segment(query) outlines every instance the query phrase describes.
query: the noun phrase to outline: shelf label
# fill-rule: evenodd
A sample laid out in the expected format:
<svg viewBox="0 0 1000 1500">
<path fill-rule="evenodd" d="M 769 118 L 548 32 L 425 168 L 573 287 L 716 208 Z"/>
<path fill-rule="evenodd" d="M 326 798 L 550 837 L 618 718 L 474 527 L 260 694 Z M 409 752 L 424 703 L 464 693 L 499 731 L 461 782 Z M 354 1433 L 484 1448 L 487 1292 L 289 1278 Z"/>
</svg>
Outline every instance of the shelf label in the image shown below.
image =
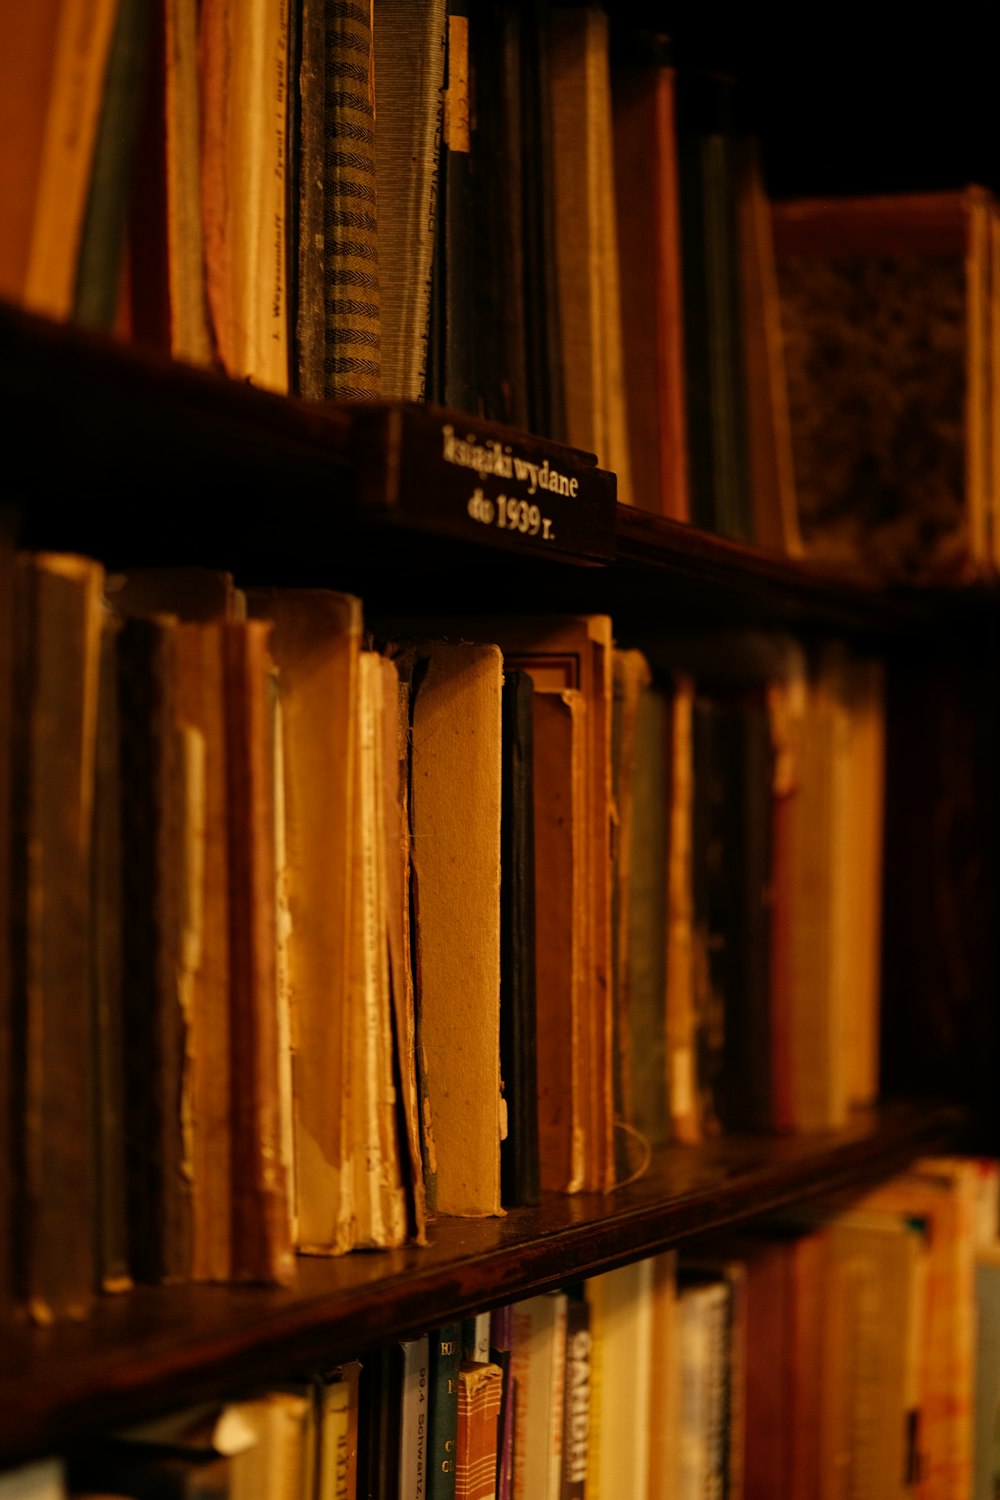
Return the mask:
<svg viewBox="0 0 1000 1500">
<path fill-rule="evenodd" d="M 597 467 L 593 456 L 494 424 L 427 406 L 388 404 L 363 408 L 356 417 L 358 469 L 362 500 L 415 526 L 522 551 L 575 556 L 587 560 L 608 560 L 614 556 L 616 476 Z"/>
</svg>

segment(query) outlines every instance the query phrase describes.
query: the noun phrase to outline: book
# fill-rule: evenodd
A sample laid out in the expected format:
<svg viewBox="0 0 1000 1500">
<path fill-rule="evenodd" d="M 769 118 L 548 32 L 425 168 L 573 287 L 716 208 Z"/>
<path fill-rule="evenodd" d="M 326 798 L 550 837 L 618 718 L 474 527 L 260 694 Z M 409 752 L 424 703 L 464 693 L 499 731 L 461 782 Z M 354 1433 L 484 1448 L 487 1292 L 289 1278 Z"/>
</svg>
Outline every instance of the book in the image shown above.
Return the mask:
<svg viewBox="0 0 1000 1500">
<path fill-rule="evenodd" d="M 626 410 L 634 503 L 640 508 L 686 521 L 691 513 L 688 491 L 676 99 L 676 77 L 671 40 L 665 33 L 620 29 L 611 36 L 611 85 L 618 254 L 629 273 L 621 277 L 621 307 Z"/>
<path fill-rule="evenodd" d="M 590 1313 L 591 1366 L 590 1387 L 590 1428 L 587 1467 L 586 1493 L 645 1494 L 649 1479 L 649 1460 L 653 1299 L 653 1261 L 647 1258 L 589 1278 L 584 1285 Z"/>
<path fill-rule="evenodd" d="M 975 1270 L 976 1346 L 975 1363 L 975 1399 L 973 1445 L 974 1479 L 972 1494 L 975 1500 L 992 1500 L 1000 1472 L 998 1445 L 998 1414 L 1000 1410 L 1000 1389 L 997 1382 L 1000 1369 L 1000 1259 L 995 1242 L 991 1247 L 981 1247 L 977 1254 Z"/>
<path fill-rule="evenodd" d="M 35 1461 L 0 1474 L 0 1500 L 63 1500 L 67 1493 L 65 1478 L 65 1466 L 59 1458 L 52 1458 Z"/>
<path fill-rule="evenodd" d="M 679 69 L 677 105 L 685 366 L 691 519 L 702 528 L 733 539 L 749 540 L 753 533 L 747 448 L 746 374 L 738 231 L 738 137 L 735 113 L 735 79 L 725 72 L 688 67 Z"/>
<path fill-rule="evenodd" d="M 223 368 L 231 377 L 283 393 L 289 390 L 288 364 L 286 214 L 288 51 L 288 0 L 266 0 L 246 11 L 226 0 L 210 0 L 198 10 L 202 134 L 201 177 L 203 242 L 207 297 L 213 339 Z"/>
<path fill-rule="evenodd" d="M 430 1388 L 429 1395 L 427 1493 L 428 1500 L 451 1500 L 455 1496 L 459 1389 L 459 1372 L 461 1361 L 461 1326 L 456 1322 L 433 1329 L 430 1335 Z"/>
<path fill-rule="evenodd" d="M 386 839 L 385 756 L 391 754 L 394 773 L 398 767 L 396 744 L 399 684 L 394 665 L 375 652 L 364 651 L 359 662 L 354 793 L 356 808 L 352 861 L 349 1001 L 347 1010 L 350 1167 L 353 1174 L 353 1228 L 357 1246 L 373 1248 L 402 1244 L 407 1234 L 407 1215 L 401 1168 L 402 1151 L 394 1081 L 396 1065 L 389 958 L 386 864 L 389 856 Z M 387 747 L 385 719 L 388 714 L 391 744 Z"/>
<path fill-rule="evenodd" d="M 497 1444 L 502 1395 L 503 1370 L 493 1363 L 464 1361 L 460 1364 L 458 1379 L 458 1419 L 456 1440 L 455 1491 L 456 1500 L 495 1500 L 497 1489 Z"/>
<path fill-rule="evenodd" d="M 563 1467 L 564 1400 L 566 1367 L 567 1294 L 553 1291 L 515 1303 L 512 1367 L 516 1406 L 515 1416 L 513 1494 L 516 1500 L 553 1500 L 560 1495 Z"/>
<path fill-rule="evenodd" d="M 506 672 L 502 698 L 501 889 L 501 939 L 500 1051 L 507 1129 L 501 1145 L 501 1191 L 505 1205 L 538 1203 L 540 1192 L 536 978 L 536 916 L 534 792 L 533 685 L 529 675 L 521 672 Z"/>
<path fill-rule="evenodd" d="M 412 869 L 416 943 L 415 974 L 421 1048 L 425 1058 L 436 1155 L 436 1210 L 463 1215 L 496 1214 L 500 1209 L 500 931 L 501 709 L 503 662 L 498 646 L 431 641 L 392 650 L 411 692 L 411 769 Z"/>
<path fill-rule="evenodd" d="M 592 1339 L 590 1331 L 590 1305 L 581 1287 L 569 1289 L 567 1298 L 562 1461 L 560 1500 L 578 1500 L 585 1494 L 590 1442 L 590 1398 L 592 1371 Z"/>
<path fill-rule="evenodd" d="M 401 1396 L 399 1414 L 400 1428 L 399 1451 L 399 1500 L 423 1500 L 427 1493 L 429 1400 L 430 1393 L 429 1338 L 425 1335 L 415 1339 L 403 1341 L 399 1347 L 402 1366 Z"/>
<path fill-rule="evenodd" d="M 299 1249 L 309 1253 L 341 1253 L 354 1243 L 348 1059 L 353 862 L 350 857 L 359 811 L 355 793 L 362 611 L 357 597 L 321 590 L 251 591 L 248 602 L 251 613 L 272 622 L 272 649 L 277 667 L 282 722 L 285 819 L 285 884 L 289 909 L 288 966 L 294 1005 L 293 1097 L 296 1213 Z"/>
<path fill-rule="evenodd" d="M 966 580 L 988 573 L 989 457 L 989 198 L 985 190 L 970 188 L 937 193 L 788 201 L 774 205 L 773 218 L 799 517 L 806 554 L 851 566 L 877 577 Z"/>
<path fill-rule="evenodd" d="M 726 1491 L 728 1470 L 727 1428 L 729 1403 L 728 1383 L 730 1290 L 723 1278 L 708 1278 L 678 1284 L 679 1402 L 677 1495 L 686 1497 Z"/>
<path fill-rule="evenodd" d="M 4 508 L 0 512 L 0 838 L 5 855 L 0 861 L 0 931 L 8 936 L 0 956 L 0 1094 L 10 1102 L 14 1093 L 13 1056 L 14 1034 L 14 977 L 10 936 L 12 932 L 12 834 L 13 806 L 11 802 L 14 720 L 14 594 L 17 565 L 15 517 Z M 13 1122 L 9 1106 L 0 1111 L 0 1319 L 12 1316 L 15 1305 L 14 1217 L 15 1165 Z"/>
<path fill-rule="evenodd" d="M 617 472 L 619 500 L 629 502 L 632 494 L 626 413 L 619 264 L 616 225 L 608 18 L 597 4 L 553 7 L 549 13 L 553 196 L 557 282 L 567 441 L 574 446 L 596 454 L 601 464 Z"/>
<path fill-rule="evenodd" d="M 370 7 L 328 7 L 306 0 L 298 18 L 300 57 L 297 83 L 301 137 L 298 143 L 298 263 L 292 274 L 297 278 L 296 320 L 297 384 L 300 393 L 312 399 L 372 397 L 381 390 L 379 239 L 376 182 L 372 15 Z"/>
<path fill-rule="evenodd" d="M 651 1293 L 652 1311 L 650 1369 L 649 1500 L 671 1500 L 678 1450 L 679 1376 L 677 1306 L 677 1250 L 667 1250 L 653 1256 Z"/>
<path fill-rule="evenodd" d="M 444 0 L 426 0 L 420 4 L 380 2 L 373 30 L 375 107 L 374 130 L 378 200 L 379 265 L 381 320 L 382 392 L 389 399 L 420 400 L 426 393 L 434 235 L 441 141 L 447 7 Z"/>
<path fill-rule="evenodd" d="M 560 774 L 535 791 L 536 872 L 536 931 L 540 1038 L 550 1012 L 550 1024 L 564 1028 L 568 1013 L 575 1028 L 570 1064 L 574 1070 L 574 1094 L 565 1095 L 575 1113 L 572 1141 L 575 1155 L 561 1190 L 608 1190 L 614 1181 L 611 807 L 612 803 L 611 740 L 613 705 L 611 620 L 606 616 L 554 616 L 464 620 L 464 628 L 501 644 L 507 669 L 528 671 L 535 687 L 535 777 L 544 761 L 539 729 L 541 713 L 565 713 L 541 702 L 549 694 L 561 694 L 579 719 L 578 746 L 561 765 L 578 768 L 562 786 L 575 797 L 572 776 L 580 778 L 576 825 L 554 825 L 560 839 L 569 833 L 578 843 L 572 861 L 563 864 L 563 876 L 575 869 L 581 884 L 571 898 L 569 885 L 553 886 L 538 874 L 540 836 Z M 562 959 L 550 951 L 549 916 L 553 935 L 566 926 L 568 899 L 580 915 L 569 928 L 571 943 L 578 945 L 580 982 L 577 1003 L 567 1012 L 557 1004 L 547 987 Z M 538 904 L 543 895 L 553 906 L 559 899 L 562 911 L 542 918 Z M 543 1186 L 558 1186 L 546 1176 L 543 1144 Z M 539 1070 L 544 1088 L 547 1083 L 544 1063 Z"/>
<path fill-rule="evenodd" d="M 316 1379 L 318 1456 L 316 1464 L 316 1500 L 340 1500 L 340 1496 L 355 1496 L 358 1470 L 360 1362 L 354 1360 L 322 1373 Z"/>
<path fill-rule="evenodd" d="M 15 1147 L 15 1247 L 19 1293 L 34 1320 L 45 1325 L 57 1318 L 83 1318 L 89 1310 L 98 1279 L 90 1227 L 93 1223 L 95 1143 L 92 1088 L 92 1020 L 88 1005 L 90 872 L 104 572 L 100 564 L 72 553 L 21 554 L 14 586 L 15 694 L 14 701 L 12 870 L 13 944 L 12 1106 Z"/>
<path fill-rule="evenodd" d="M 38 312 L 61 320 L 72 316 L 79 257 L 118 6 L 115 0 L 62 0 L 56 5 L 47 5 L 9 39 L 11 64 L 26 73 L 9 81 L 10 95 L 28 111 L 22 121 L 14 120 L 13 145 L 24 145 L 32 175 L 15 186 L 15 214 L 22 214 L 27 236 L 23 242 L 20 284 L 9 288 L 19 301 Z M 13 243 L 18 241 L 16 217 Z"/>
<path fill-rule="evenodd" d="M 134 157 L 140 131 L 142 98 L 149 66 L 150 15 L 148 7 L 133 0 L 117 0 L 113 31 L 108 48 L 99 121 L 96 130 L 88 192 L 82 219 L 73 293 L 72 314 L 75 321 L 111 331 L 114 327 L 122 298 L 122 283 L 127 243 L 127 223 Z"/>
</svg>

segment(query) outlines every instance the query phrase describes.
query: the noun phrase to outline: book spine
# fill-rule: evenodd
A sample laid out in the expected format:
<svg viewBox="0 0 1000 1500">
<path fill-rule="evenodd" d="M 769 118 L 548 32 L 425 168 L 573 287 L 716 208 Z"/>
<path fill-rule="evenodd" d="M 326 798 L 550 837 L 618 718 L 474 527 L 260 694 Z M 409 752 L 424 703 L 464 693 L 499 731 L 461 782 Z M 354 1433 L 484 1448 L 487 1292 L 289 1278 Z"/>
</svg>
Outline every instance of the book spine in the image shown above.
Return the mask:
<svg viewBox="0 0 1000 1500">
<path fill-rule="evenodd" d="M 430 1351 L 430 1393 L 427 1500 L 455 1500 L 456 1449 L 458 1422 L 458 1395 L 462 1332 L 460 1322 L 442 1326 L 432 1333 Z"/>
</svg>

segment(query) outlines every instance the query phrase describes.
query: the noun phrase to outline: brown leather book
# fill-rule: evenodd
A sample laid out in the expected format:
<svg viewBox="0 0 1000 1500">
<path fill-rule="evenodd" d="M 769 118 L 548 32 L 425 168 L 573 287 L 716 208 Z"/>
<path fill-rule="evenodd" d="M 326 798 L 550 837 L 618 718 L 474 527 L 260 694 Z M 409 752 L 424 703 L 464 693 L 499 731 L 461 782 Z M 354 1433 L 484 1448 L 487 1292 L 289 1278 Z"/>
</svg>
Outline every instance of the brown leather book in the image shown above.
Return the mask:
<svg viewBox="0 0 1000 1500">
<path fill-rule="evenodd" d="M 14 599 L 19 659 L 15 706 L 14 823 L 14 1030 L 15 1132 L 19 1155 L 16 1212 L 20 1288 L 34 1320 L 85 1316 L 96 1288 L 96 1268 L 92 1233 L 94 1204 L 94 1138 L 88 974 L 89 889 L 102 603 L 103 569 L 95 561 L 69 554 L 40 553 L 20 558 Z"/>
</svg>

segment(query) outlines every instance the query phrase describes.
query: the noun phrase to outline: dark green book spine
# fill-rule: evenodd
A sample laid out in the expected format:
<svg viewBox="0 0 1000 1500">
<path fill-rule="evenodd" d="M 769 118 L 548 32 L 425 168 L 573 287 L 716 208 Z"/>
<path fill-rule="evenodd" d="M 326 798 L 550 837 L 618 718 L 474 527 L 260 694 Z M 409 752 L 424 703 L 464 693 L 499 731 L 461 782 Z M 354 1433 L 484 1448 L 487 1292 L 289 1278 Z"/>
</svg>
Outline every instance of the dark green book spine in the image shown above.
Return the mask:
<svg viewBox="0 0 1000 1500">
<path fill-rule="evenodd" d="M 427 1483 L 427 1500 L 455 1500 L 455 1465 L 458 1422 L 458 1388 L 461 1357 L 462 1327 L 460 1321 L 442 1326 L 432 1332 L 430 1343 L 430 1398 Z"/>
</svg>

